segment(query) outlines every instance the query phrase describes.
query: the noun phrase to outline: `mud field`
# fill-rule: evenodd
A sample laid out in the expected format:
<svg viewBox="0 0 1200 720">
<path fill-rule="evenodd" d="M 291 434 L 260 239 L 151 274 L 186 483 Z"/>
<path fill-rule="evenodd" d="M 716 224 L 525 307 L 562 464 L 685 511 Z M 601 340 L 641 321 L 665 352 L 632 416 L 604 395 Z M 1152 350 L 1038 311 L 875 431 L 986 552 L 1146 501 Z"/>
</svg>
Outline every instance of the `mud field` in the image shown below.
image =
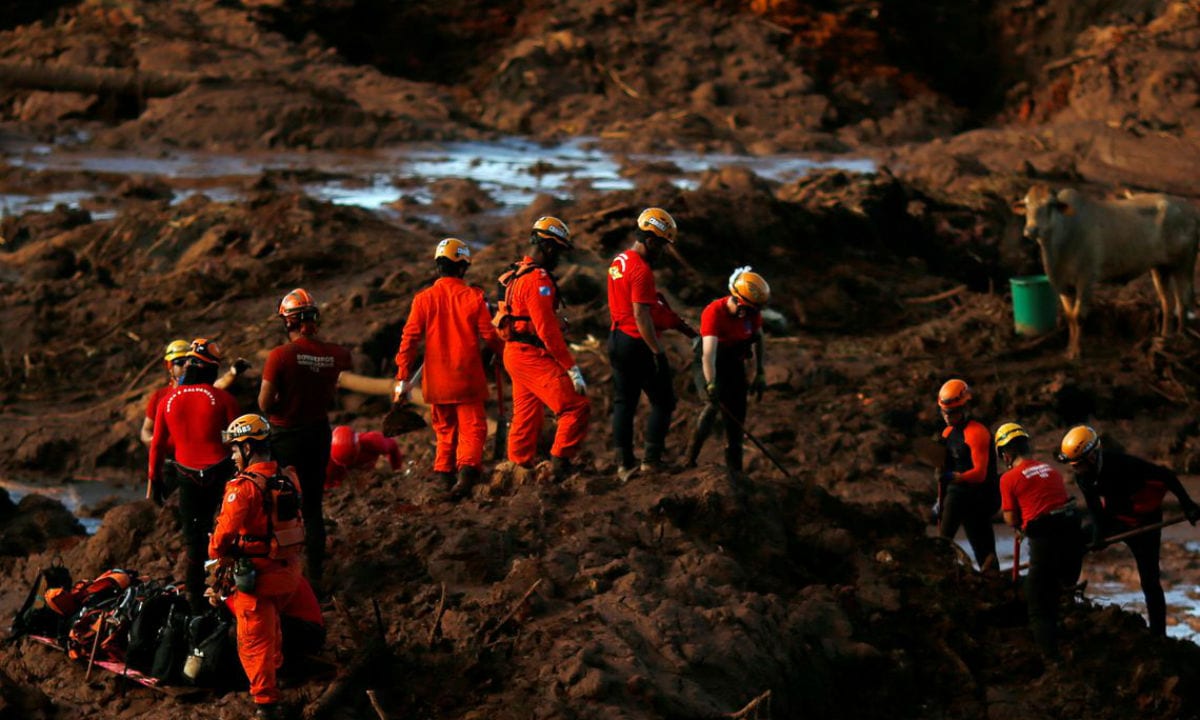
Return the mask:
<svg viewBox="0 0 1200 720">
<path fill-rule="evenodd" d="M 573 349 L 588 380 L 594 420 L 578 472 L 560 485 L 498 467 L 471 498 L 455 503 L 433 490 L 431 434 L 404 435 L 405 470 L 364 472 L 327 496 L 331 577 L 345 612 L 328 611 L 329 651 L 340 676 L 289 680 L 284 699 L 307 717 L 374 718 L 368 688 L 391 718 L 1200 718 L 1200 647 L 1181 638 L 1197 636 L 1198 533 L 1187 525 L 1166 536 L 1162 562 L 1172 639 L 1150 638 L 1139 615 L 1084 598 L 1064 611 L 1064 667 L 1043 669 L 1016 588 L 963 566 L 950 545 L 925 536 L 935 485 L 910 444 L 940 429 L 935 392 L 952 375 L 970 381 L 983 422 L 1021 421 L 1046 459 L 1070 424 L 1094 422 L 1108 441 L 1188 475 L 1200 475 L 1200 333 L 1157 338 L 1156 301 L 1148 278 L 1101 288 L 1085 326 L 1082 361 L 1065 360 L 1066 328 L 1033 339 L 1014 335 L 1008 278 L 1041 271 L 1011 205 L 1036 181 L 1104 194 L 1153 189 L 1199 197 L 1200 3 L 1143 0 L 719 1 L 620 0 L 383 2 L 303 0 L 17 0 L 0 12 L 0 394 L 0 476 L 20 503 L 0 502 L 0 617 L 11 617 L 37 572 L 57 557 L 82 578 L 116 565 L 180 577 L 183 544 L 171 510 L 138 500 L 147 458 L 137 438 L 146 396 L 163 381 L 159 352 L 168 339 L 206 335 L 255 365 L 234 393 L 252 409 L 265 354 L 283 339 L 274 311 L 282 294 L 302 284 L 321 301 L 323 336 L 352 347 L 357 373 L 388 377 L 411 296 L 433 279 L 432 247 L 454 233 L 478 248 L 468 279 L 486 287 L 522 251 L 530 222 L 547 213 L 567 220 L 579 248 L 559 269 Z M 788 473 L 748 443 L 746 496 L 733 494 L 713 437 L 696 468 L 646 475 L 620 487 L 610 445 L 604 270 L 645 205 L 665 206 L 680 224 L 678 255 L 656 271 L 658 285 L 693 324 L 736 265 L 751 264 L 770 280 L 775 312 L 767 342 L 768 391 L 747 422 Z M 245 693 L 178 698 L 130 688 L 25 642 L 0 647 L 0 718 L 243 718 L 252 711 Z M 671 431 L 668 461 L 681 456 L 700 401 L 687 381 L 688 341 L 666 335 L 681 400 Z M 1131 557 L 1115 547 L 1086 559 L 1087 578 L 1115 597 L 1137 589 Z M 333 422 L 378 430 L 387 401 L 344 393 Z"/>
</svg>

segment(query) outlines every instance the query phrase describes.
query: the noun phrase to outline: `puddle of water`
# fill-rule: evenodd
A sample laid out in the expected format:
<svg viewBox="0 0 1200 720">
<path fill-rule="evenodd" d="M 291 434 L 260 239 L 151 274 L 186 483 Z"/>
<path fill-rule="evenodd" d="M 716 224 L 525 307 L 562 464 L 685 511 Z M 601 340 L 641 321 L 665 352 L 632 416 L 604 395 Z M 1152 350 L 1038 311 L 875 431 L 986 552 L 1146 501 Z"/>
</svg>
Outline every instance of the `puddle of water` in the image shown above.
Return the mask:
<svg viewBox="0 0 1200 720">
<path fill-rule="evenodd" d="M 242 181 L 267 172 L 309 174 L 321 179 L 298 182 L 307 194 L 331 202 L 391 214 L 390 206 L 405 195 L 420 206 L 432 206 L 434 194 L 429 186 L 436 181 L 453 178 L 473 179 L 507 213 L 525 206 L 542 192 L 569 200 L 582 188 L 605 191 L 634 189 L 636 183 L 621 175 L 622 161 L 593 145 L 594 141 L 584 137 L 550 147 L 515 138 L 491 142 L 404 145 L 376 152 L 314 153 L 288 153 L 225 155 L 182 152 L 149 157 L 125 154 L 60 152 L 49 146 L 39 145 L 8 152 L 4 159 L 11 165 L 36 171 L 89 172 L 118 176 L 157 175 L 179 183 L 204 184 L 201 189 L 177 191 L 177 202 L 199 191 L 221 201 L 240 198 Z M 767 179 L 789 182 L 820 168 L 837 168 L 860 173 L 875 172 L 874 162 L 860 158 L 821 160 L 799 156 L 761 157 L 677 152 L 659 155 L 633 154 L 626 157 L 633 165 L 654 164 L 679 169 L 671 181 L 681 189 L 695 189 L 702 172 L 729 166 L 744 167 Z M 0 194 L 0 212 L 12 214 L 53 208 L 58 202 L 76 206 L 91 194 L 83 190 L 40 195 Z M 413 213 L 434 223 L 442 218 L 430 207 Z"/>
<path fill-rule="evenodd" d="M 19 503 L 22 498 L 30 494 L 37 494 L 57 500 L 78 519 L 90 536 L 96 533 L 101 525 L 101 519 L 97 518 L 80 516 L 80 511 L 86 508 L 93 507 L 114 496 L 120 504 L 144 498 L 144 493 L 136 489 L 112 485 L 97 481 L 83 481 L 50 486 L 32 484 L 0 479 L 0 488 L 6 490 L 14 503 Z"/>
</svg>

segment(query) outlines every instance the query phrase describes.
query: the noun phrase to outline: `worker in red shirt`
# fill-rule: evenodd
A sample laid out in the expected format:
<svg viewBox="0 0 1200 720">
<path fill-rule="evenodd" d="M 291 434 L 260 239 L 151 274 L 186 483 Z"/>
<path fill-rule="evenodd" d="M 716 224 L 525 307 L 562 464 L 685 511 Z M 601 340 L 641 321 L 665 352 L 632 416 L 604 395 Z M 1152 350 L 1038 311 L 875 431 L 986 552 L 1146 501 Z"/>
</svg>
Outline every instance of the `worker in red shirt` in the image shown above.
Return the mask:
<svg viewBox="0 0 1200 720">
<path fill-rule="evenodd" d="M 709 402 L 701 412 L 686 455 L 687 466 L 694 466 L 700 451 L 722 407 L 736 419 L 736 423 L 725 420 L 726 443 L 725 464 L 731 479 L 739 480 L 743 470 L 743 429 L 746 416 L 748 391 L 753 390 L 761 397 L 765 384 L 761 310 L 770 300 L 770 288 L 764 278 L 747 266 L 735 269 L 729 280 L 729 295 L 713 301 L 702 311 L 700 335 L 702 339 L 699 366 L 703 382 L 700 388 Z M 748 383 L 746 363 L 752 354 L 756 362 L 754 380 Z"/>
<path fill-rule="evenodd" d="M 326 536 L 323 513 L 323 493 L 331 441 L 331 430 L 328 413 L 334 406 L 340 375 L 351 368 L 351 353 L 341 346 L 325 342 L 318 337 L 320 315 L 315 298 L 306 290 L 298 288 L 284 296 L 277 310 L 289 342 L 272 350 L 264 367 L 258 402 L 260 409 L 267 414 L 273 429 L 272 450 L 274 457 L 283 465 L 295 468 L 300 480 L 303 499 L 307 549 L 306 554 L 308 577 L 320 594 L 324 565 Z"/>
<path fill-rule="evenodd" d="M 146 407 L 145 416 L 141 430 L 140 437 L 143 444 L 149 446 L 153 436 L 154 422 L 158 406 L 161 400 L 177 386 L 179 378 L 183 375 L 190 343 L 182 338 L 170 342 L 166 347 L 164 353 L 164 363 L 167 376 L 167 384 L 157 389 L 149 396 Z M 213 383 L 214 387 L 227 390 L 234 380 L 250 366 L 248 361 L 238 358 L 227 372 L 216 379 Z M 173 489 L 173 483 L 168 479 L 168 490 Z"/>
<path fill-rule="evenodd" d="M 509 429 L 507 453 L 510 462 L 526 468 L 532 467 L 544 418 L 544 407 L 548 407 L 558 419 L 555 439 L 550 451 L 553 476 L 560 481 L 571 472 L 571 462 L 586 437 L 591 411 L 585 380 L 564 339 L 560 320 L 556 313 L 559 303 L 558 289 L 552 272 L 564 252 L 573 249 L 569 228 L 561 219 L 547 216 L 535 221 L 530 237 L 531 251 L 499 278 L 504 298 L 496 320 L 504 338 L 503 362 L 512 382 L 512 418 Z"/>
<path fill-rule="evenodd" d="M 938 405 L 946 426 L 942 432 L 946 453 L 939 483 L 939 500 L 934 509 L 934 518 L 940 518 L 939 535 L 953 540 L 960 526 L 964 527 L 976 561 L 981 570 L 996 571 L 995 543 L 992 518 L 998 508 L 996 463 L 991 434 L 985 426 L 969 416 L 968 409 L 971 392 L 967 383 L 960 379 L 952 379 L 943 384 L 938 394 Z"/>
<path fill-rule="evenodd" d="M 280 610 L 290 605 L 301 581 L 299 556 L 302 540 L 295 536 L 287 543 L 279 530 L 285 510 L 278 507 L 281 497 L 289 497 L 294 505 L 295 473 L 272 459 L 270 448 L 271 427 L 266 418 L 252 413 L 235 418 L 222 435 L 238 472 L 224 487 L 224 498 L 208 548 L 209 557 L 234 566 L 248 587 L 240 587 L 227 600 L 236 622 L 238 654 L 250 683 L 250 692 L 259 718 L 283 718 L 276 673 L 283 660 Z M 293 492 L 282 496 L 272 494 L 270 482 L 285 482 Z M 270 494 L 274 505 L 269 514 L 265 494 Z M 289 519 L 297 520 L 296 508 L 290 508 Z"/>
<path fill-rule="evenodd" d="M 470 247 L 457 238 L 445 238 L 437 245 L 434 256 L 438 277 L 433 286 L 419 292 L 414 297 L 395 359 L 397 367 L 395 401 L 406 400 L 417 365 L 418 345 L 424 343 L 422 382 L 423 399 L 430 405 L 430 417 L 436 440 L 436 449 L 433 470 L 454 497 L 463 497 L 480 481 L 487 428 L 485 405 L 488 392 L 487 377 L 481 354 L 481 345 L 485 344 L 497 353 L 503 352 L 503 344 L 491 323 L 491 316 L 483 291 L 466 283 L 463 279 L 471 263 Z"/>
<path fill-rule="evenodd" d="M 1035 640 L 1048 664 L 1059 660 L 1056 638 L 1058 601 L 1063 588 L 1073 586 L 1080 575 L 1083 550 L 1080 531 L 1080 516 L 1067 492 L 1061 474 L 1046 463 L 1033 458 L 1029 435 L 1018 423 L 1005 423 L 996 430 L 995 444 L 1000 460 L 1008 469 L 999 479 L 1002 510 L 1005 522 L 1022 533 L 1029 544 L 1030 567 L 1025 586 L 1028 613 Z"/>
<path fill-rule="evenodd" d="M 201 338 L 190 343 L 185 369 L 179 385 L 162 400 L 157 408 L 150 450 L 147 496 L 161 506 L 164 501 L 164 467 L 170 444 L 174 445 L 174 470 L 179 486 L 179 518 L 183 530 L 187 559 L 185 586 L 193 609 L 198 611 L 204 608 L 205 570 L 205 545 L 225 482 L 233 475 L 234 467 L 221 441 L 221 432 L 239 413 L 237 402 L 229 393 L 214 386 L 221 358 L 221 351 L 216 342 Z"/>
<path fill-rule="evenodd" d="M 333 427 L 329 463 L 326 470 L 325 490 L 339 487 L 352 470 L 374 468 L 379 457 L 387 457 L 392 471 L 399 471 L 403 461 L 403 455 L 395 440 L 376 431 L 358 432 L 346 425 Z"/>
<path fill-rule="evenodd" d="M 676 223 L 669 213 L 659 207 L 646 208 L 639 216 L 633 246 L 614 258 L 608 271 L 607 292 L 611 323 L 607 348 L 611 364 L 614 390 L 612 424 L 613 438 L 618 454 L 618 475 L 622 482 L 628 481 L 639 469 L 649 471 L 660 467 L 672 413 L 676 404 L 672 373 L 665 350 L 659 340 L 659 334 L 664 328 L 655 325 L 654 312 L 661 298 L 656 289 L 652 268 L 677 235 Z M 643 460 L 640 467 L 633 451 L 633 424 L 638 401 L 644 391 L 652 408 L 646 428 Z"/>
</svg>

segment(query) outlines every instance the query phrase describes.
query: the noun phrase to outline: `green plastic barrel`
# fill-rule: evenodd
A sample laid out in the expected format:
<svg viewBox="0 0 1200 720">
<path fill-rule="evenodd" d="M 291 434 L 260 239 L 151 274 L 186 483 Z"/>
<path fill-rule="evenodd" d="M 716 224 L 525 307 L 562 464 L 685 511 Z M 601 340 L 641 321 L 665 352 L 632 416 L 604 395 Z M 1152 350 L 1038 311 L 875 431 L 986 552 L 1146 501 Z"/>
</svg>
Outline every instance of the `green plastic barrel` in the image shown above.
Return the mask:
<svg viewBox="0 0 1200 720">
<path fill-rule="evenodd" d="M 1053 330 L 1056 325 L 1058 299 L 1045 274 L 1010 278 L 1015 332 L 1020 335 L 1033 336 L 1044 334 Z"/>
</svg>

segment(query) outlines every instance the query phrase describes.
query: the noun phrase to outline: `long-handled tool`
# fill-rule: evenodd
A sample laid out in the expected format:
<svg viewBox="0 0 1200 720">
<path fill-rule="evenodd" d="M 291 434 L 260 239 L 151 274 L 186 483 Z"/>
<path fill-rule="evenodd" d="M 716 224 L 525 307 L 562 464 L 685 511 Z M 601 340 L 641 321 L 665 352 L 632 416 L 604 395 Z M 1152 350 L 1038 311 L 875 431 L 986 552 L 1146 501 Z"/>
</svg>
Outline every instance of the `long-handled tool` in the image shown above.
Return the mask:
<svg viewBox="0 0 1200 720">
<path fill-rule="evenodd" d="M 424 419 L 407 398 L 402 398 L 399 402 L 395 402 L 383 418 L 382 427 L 383 434 L 389 436 L 397 436 L 427 427 Z M 423 363 L 413 375 L 409 382 L 410 386 L 414 386 L 419 382 L 423 369 Z M 395 381 L 389 381 L 393 387 Z"/>
<path fill-rule="evenodd" d="M 1105 545 L 1110 545 L 1114 543 L 1156 530 L 1159 530 L 1172 525 L 1184 522 L 1187 518 L 1183 516 L 1178 516 L 1156 523 L 1132 529 L 1104 539 Z"/>
<path fill-rule="evenodd" d="M 1014 532 L 1013 541 L 1013 553 L 1012 582 L 1016 583 L 1020 577 L 1020 571 L 1023 566 L 1020 562 L 1020 552 L 1022 537 L 1021 532 Z"/>
<path fill-rule="evenodd" d="M 722 403 L 718 402 L 717 404 L 724 413 L 727 419 L 733 423 L 789 480 L 795 480 L 795 478 L 767 448 L 752 434 L 746 429 L 744 424 L 734 416 L 734 414 Z"/>
<path fill-rule="evenodd" d="M 498 462 L 506 458 L 508 423 L 505 411 L 503 383 L 503 367 L 498 356 L 494 361 L 494 365 L 497 405 L 497 413 L 496 428 L 494 436 L 493 461 Z"/>
</svg>

